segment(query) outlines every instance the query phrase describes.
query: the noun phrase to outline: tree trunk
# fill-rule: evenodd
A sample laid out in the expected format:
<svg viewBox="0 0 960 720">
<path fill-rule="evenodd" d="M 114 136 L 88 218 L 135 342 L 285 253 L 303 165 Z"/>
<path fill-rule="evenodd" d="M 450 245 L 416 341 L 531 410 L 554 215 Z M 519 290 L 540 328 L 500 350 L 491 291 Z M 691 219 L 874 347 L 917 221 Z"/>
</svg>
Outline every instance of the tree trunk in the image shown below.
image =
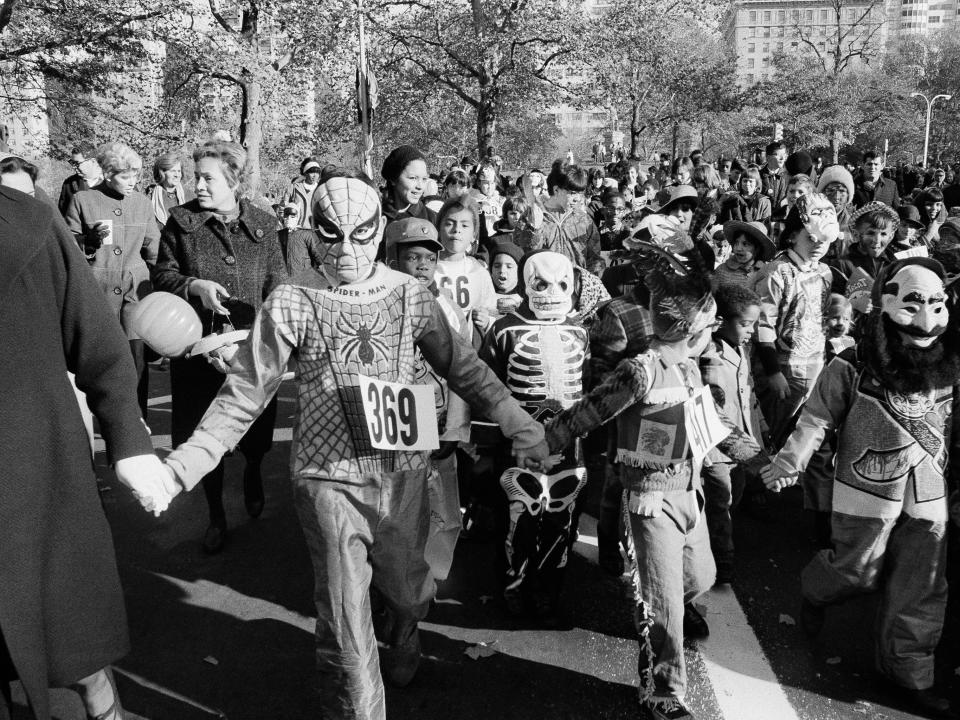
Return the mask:
<svg viewBox="0 0 960 720">
<path fill-rule="evenodd" d="M 245 196 L 252 200 L 257 200 L 260 196 L 260 189 L 262 177 L 260 158 L 265 116 L 262 100 L 262 88 L 259 80 L 251 77 L 242 84 L 242 103 L 241 108 L 239 142 L 247 151 L 247 159 L 249 171 Z"/>
<path fill-rule="evenodd" d="M 673 125 L 672 136 L 672 151 L 671 158 L 676 160 L 677 154 L 679 123 L 674 121 Z"/>
<path fill-rule="evenodd" d="M 488 148 L 492 147 L 496 136 L 499 111 L 498 102 L 498 92 L 496 88 L 480 86 L 480 101 L 477 111 L 477 147 L 480 161 L 486 157 Z"/>
<path fill-rule="evenodd" d="M 632 105 L 631 112 L 630 139 L 630 150 L 629 157 L 632 159 L 638 159 L 640 156 L 639 151 L 641 135 L 646 126 L 640 124 L 640 106 L 638 102 L 634 101 Z"/>
<path fill-rule="evenodd" d="M 832 161 L 835 165 L 839 163 L 839 153 L 840 139 L 838 131 L 834 128 L 831 132 L 830 142 L 830 146 L 832 157 Z"/>
</svg>

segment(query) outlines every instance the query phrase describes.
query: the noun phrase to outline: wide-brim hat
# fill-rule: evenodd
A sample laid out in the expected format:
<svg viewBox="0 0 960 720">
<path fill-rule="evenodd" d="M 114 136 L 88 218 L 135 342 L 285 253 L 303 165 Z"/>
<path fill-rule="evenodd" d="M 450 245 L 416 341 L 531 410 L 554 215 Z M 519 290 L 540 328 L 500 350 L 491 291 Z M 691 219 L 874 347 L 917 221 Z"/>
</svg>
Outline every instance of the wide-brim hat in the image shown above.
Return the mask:
<svg viewBox="0 0 960 720">
<path fill-rule="evenodd" d="M 922 230 L 926 227 L 920 218 L 919 211 L 917 207 L 911 204 L 904 204 L 899 207 L 897 211 L 900 219 L 901 224 L 916 229 Z"/>
<path fill-rule="evenodd" d="M 660 214 L 666 214 L 675 205 L 683 201 L 690 202 L 696 207 L 700 204 L 700 198 L 695 188 L 690 185 L 679 185 L 668 188 L 669 195 L 662 203 L 657 212 Z"/>
<path fill-rule="evenodd" d="M 748 222 L 732 220 L 723 224 L 723 233 L 728 242 L 732 243 L 737 234 L 743 233 L 753 240 L 757 248 L 757 259 L 763 261 L 769 261 L 776 253 L 776 247 L 768 235 L 765 227 L 762 223 L 754 221 Z"/>
</svg>

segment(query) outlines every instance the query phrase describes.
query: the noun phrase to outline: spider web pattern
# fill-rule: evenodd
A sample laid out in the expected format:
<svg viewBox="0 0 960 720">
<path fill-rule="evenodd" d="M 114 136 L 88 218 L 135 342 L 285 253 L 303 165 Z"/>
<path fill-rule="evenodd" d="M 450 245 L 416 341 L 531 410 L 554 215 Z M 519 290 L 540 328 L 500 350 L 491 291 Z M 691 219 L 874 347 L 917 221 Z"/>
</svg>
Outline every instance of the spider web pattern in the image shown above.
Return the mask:
<svg viewBox="0 0 960 720">
<path fill-rule="evenodd" d="M 291 304 L 291 311 L 302 318 L 305 324 L 299 355 L 298 421 L 295 429 L 293 473 L 301 475 L 359 480 L 366 474 L 425 468 L 424 453 L 383 451 L 371 447 L 357 377 L 361 374 L 389 382 L 414 383 L 414 340 L 432 312 L 432 298 L 426 289 L 409 283 L 404 275 L 390 272 L 386 277 L 387 292 L 378 299 L 345 297 L 332 291 L 283 286 L 283 301 Z M 386 354 L 375 350 L 371 363 L 361 362 L 357 335 L 350 328 L 380 328 L 374 338 L 390 351 Z"/>
<path fill-rule="evenodd" d="M 358 225 L 371 219 L 379 211 L 379 199 L 373 189 L 365 182 L 352 178 L 337 177 L 329 180 L 317 188 L 314 198 L 315 207 L 333 223 L 343 228 L 345 237 L 349 239 L 351 230 Z"/>
</svg>

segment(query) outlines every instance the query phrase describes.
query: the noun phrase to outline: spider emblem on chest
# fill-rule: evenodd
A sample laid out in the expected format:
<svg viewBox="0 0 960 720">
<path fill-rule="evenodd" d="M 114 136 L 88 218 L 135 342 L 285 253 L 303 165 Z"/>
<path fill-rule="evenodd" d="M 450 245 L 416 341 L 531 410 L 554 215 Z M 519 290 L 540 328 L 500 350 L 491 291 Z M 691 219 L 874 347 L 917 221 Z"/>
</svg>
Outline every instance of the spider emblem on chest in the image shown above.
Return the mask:
<svg viewBox="0 0 960 720">
<path fill-rule="evenodd" d="M 354 320 L 342 313 L 337 320 L 336 327 L 343 334 L 345 341 L 341 347 L 344 359 L 349 362 L 355 359 L 365 365 L 372 365 L 379 355 L 380 359 L 386 360 L 390 354 L 387 345 L 378 338 L 385 331 L 387 323 L 378 312 L 369 327 L 365 319 Z"/>
</svg>

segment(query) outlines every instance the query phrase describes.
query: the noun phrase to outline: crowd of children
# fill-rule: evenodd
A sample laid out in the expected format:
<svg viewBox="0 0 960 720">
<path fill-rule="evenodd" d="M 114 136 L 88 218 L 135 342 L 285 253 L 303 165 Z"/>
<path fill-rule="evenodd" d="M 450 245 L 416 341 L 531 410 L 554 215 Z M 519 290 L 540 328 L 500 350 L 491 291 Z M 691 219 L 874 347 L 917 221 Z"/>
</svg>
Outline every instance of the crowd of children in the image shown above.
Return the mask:
<svg viewBox="0 0 960 720">
<path fill-rule="evenodd" d="M 588 170 L 566 162 L 510 177 L 492 155 L 430 177 L 425 156 L 409 145 L 391 151 L 382 166 L 383 191 L 361 174 L 303 161 L 296 214 L 278 210 L 288 277 L 270 291 L 215 400 L 193 435 L 168 457 L 170 497 L 197 484 L 263 411 L 294 354 L 298 361 L 299 424 L 292 452 L 295 500 L 317 574 L 318 657 L 326 706 L 337 717 L 384 718 L 383 677 L 401 687 L 413 678 L 420 657 L 417 624 L 451 565 L 458 535 L 486 514 L 496 539 L 506 611 L 554 627 L 567 559 L 578 527 L 578 501 L 587 482 L 603 485 L 597 529 L 600 567 L 615 576 L 628 575 L 633 588 L 643 713 L 654 720 L 690 719 L 683 641 L 710 633 L 692 599 L 716 584 L 735 583 L 734 513 L 740 502 L 763 514 L 769 494 L 798 483 L 815 524 L 816 554 L 803 575 L 802 628 L 813 637 L 821 630 L 827 607 L 856 592 L 882 589 L 877 666 L 920 712 L 952 718 L 949 702 L 934 692 L 933 658 L 945 620 L 948 503 L 958 504 L 948 460 L 956 442 L 950 419 L 960 383 L 960 349 L 953 283 L 960 271 L 960 168 L 948 187 L 906 187 L 875 152 L 864 154 L 862 167 L 820 166 L 805 153 L 771 142 L 761 165 L 694 154 L 647 169 L 628 159 Z M 430 386 L 433 403 L 426 416 L 416 409 L 415 386 Z M 417 433 L 436 411 L 437 441 L 431 446 Z M 605 458 L 589 457 L 584 447 L 606 447 Z M 393 440 L 375 437 L 390 421 Z"/>
<path fill-rule="evenodd" d="M 501 452 L 492 464 L 503 491 L 493 502 L 507 610 L 553 625 L 567 552 L 575 534 L 576 499 L 588 478 L 580 439 L 611 420 L 598 528 L 600 565 L 613 574 L 623 573 L 625 549 L 635 587 L 641 643 L 641 700 L 649 718 L 687 718 L 682 640 L 710 632 L 690 601 L 712 584 L 734 582 L 733 511 L 742 500 L 763 514 L 768 492 L 799 481 L 821 552 L 804 577 L 804 629 L 816 635 L 825 606 L 848 594 L 903 580 L 896 573 L 881 581 L 883 556 L 875 537 L 915 542 L 926 551 L 917 561 L 927 582 L 911 594 L 889 586 L 879 631 L 883 636 L 911 631 L 912 642 L 890 638 L 879 644 L 878 664 L 921 712 L 951 718 L 948 702 L 933 692 L 932 656 L 943 624 L 943 537 L 947 507 L 945 394 L 960 378 L 937 373 L 939 384 L 894 384 L 856 345 L 867 338 L 873 348 L 878 327 L 905 339 L 903 353 L 884 356 L 914 369 L 932 345 L 910 345 L 910 339 L 932 339 L 952 358 L 953 340 L 947 333 L 946 278 L 960 268 L 960 208 L 946 208 L 939 189 L 915 191 L 912 201 L 873 198 L 883 182 L 866 180 L 879 156 L 868 152 L 857 178 L 844 166 L 816 167 L 805 152 L 791 154 L 774 142 L 764 166 L 681 158 L 669 174 L 626 161 L 588 171 L 558 161 L 546 176 L 534 170 L 514 180 L 485 164 L 475 172 L 475 190 L 446 200 L 440 210 L 435 286 L 471 317 L 481 356 L 530 415 L 545 424 L 552 457 L 542 471 L 513 466 Z M 906 455 L 896 456 L 891 436 L 844 426 L 838 383 L 852 383 L 881 406 L 873 412 L 898 417 Z M 862 492 L 895 493 L 864 486 L 912 476 L 921 484 L 906 503 L 898 495 L 878 512 L 835 488 L 859 484 Z M 497 442 L 476 432 L 459 449 L 463 458 Z M 584 313 L 585 288 L 599 278 L 605 288 Z M 892 295 L 901 301 L 900 320 L 883 320 Z M 932 325 L 910 321 L 936 311 Z M 855 579 L 846 563 L 870 571 Z"/>
</svg>

